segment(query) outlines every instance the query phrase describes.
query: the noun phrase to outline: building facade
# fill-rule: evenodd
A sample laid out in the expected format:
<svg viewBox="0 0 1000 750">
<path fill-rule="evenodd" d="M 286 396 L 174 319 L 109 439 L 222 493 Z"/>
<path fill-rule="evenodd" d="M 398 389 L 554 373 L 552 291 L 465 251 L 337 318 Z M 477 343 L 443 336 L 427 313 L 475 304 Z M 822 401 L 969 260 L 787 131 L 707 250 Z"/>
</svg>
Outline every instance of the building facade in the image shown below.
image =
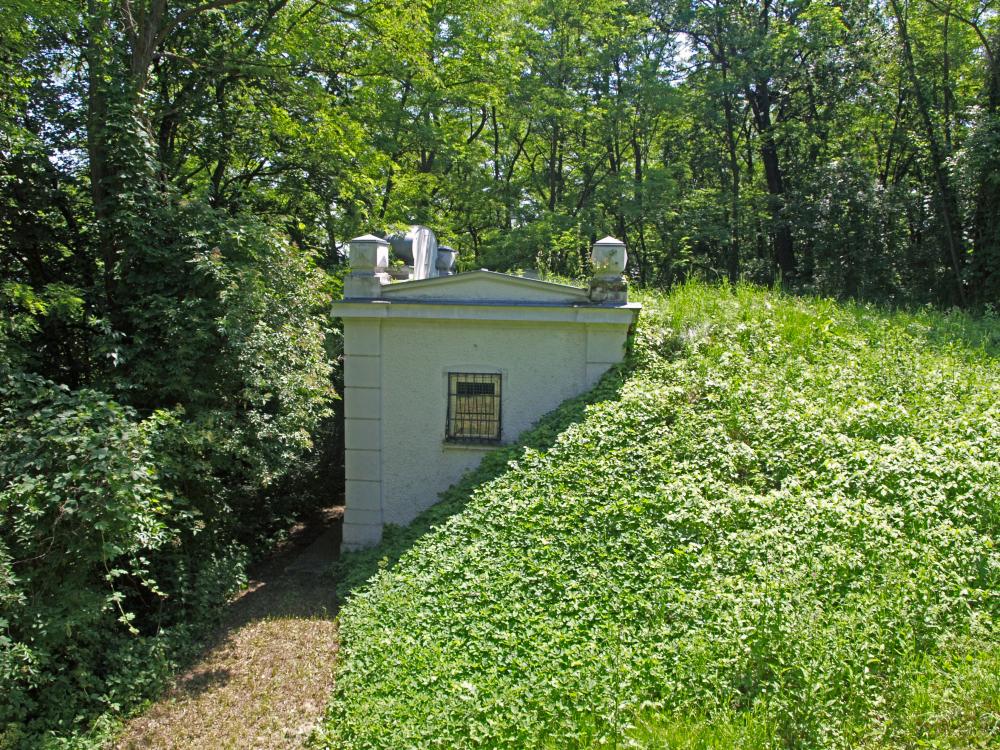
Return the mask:
<svg viewBox="0 0 1000 750">
<path fill-rule="evenodd" d="M 378 543 L 384 523 L 407 524 L 494 447 L 514 441 L 543 414 L 592 387 L 608 368 L 623 358 L 628 333 L 640 306 L 628 302 L 622 275 L 626 260 L 624 244 L 609 237 L 595 245 L 593 256 L 596 273 L 588 289 L 483 270 L 451 274 L 452 257 L 423 262 L 423 277 L 392 281 L 388 272 L 388 242 L 368 234 L 351 242 L 351 273 L 345 281 L 344 299 L 334 304 L 333 315 L 343 319 L 346 501 L 342 548 L 357 549 Z"/>
</svg>

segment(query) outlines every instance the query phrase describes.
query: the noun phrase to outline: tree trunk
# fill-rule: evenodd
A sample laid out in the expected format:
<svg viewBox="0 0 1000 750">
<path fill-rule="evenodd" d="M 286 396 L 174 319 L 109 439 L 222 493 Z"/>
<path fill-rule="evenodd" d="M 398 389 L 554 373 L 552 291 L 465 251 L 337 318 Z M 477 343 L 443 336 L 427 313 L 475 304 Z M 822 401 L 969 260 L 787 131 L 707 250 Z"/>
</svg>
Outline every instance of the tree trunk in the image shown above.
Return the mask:
<svg viewBox="0 0 1000 750">
<path fill-rule="evenodd" d="M 100 256 L 103 268 L 103 306 L 106 314 L 113 315 L 115 310 L 115 269 L 117 261 L 115 245 L 109 231 L 109 221 L 111 210 L 108 191 L 109 167 L 105 128 L 108 117 L 108 94 L 105 70 L 105 39 L 106 20 L 96 0 L 88 0 L 86 20 L 86 43 L 84 53 L 87 69 L 87 145 L 91 194 Z"/>
<path fill-rule="evenodd" d="M 784 280 L 791 280 L 795 275 L 795 257 L 790 227 L 784 215 L 785 203 L 785 186 L 775 141 L 771 116 L 771 98 L 768 81 L 759 81 L 756 86 L 747 88 L 748 99 L 752 109 L 757 130 L 761 138 L 761 157 L 764 168 L 767 187 L 770 198 L 769 205 L 771 215 L 775 260 Z"/>
<path fill-rule="evenodd" d="M 951 183 L 946 164 L 947 155 L 943 151 L 930 112 L 929 106 L 917 75 L 906 19 L 899 4 L 899 0 L 889 0 L 897 21 L 897 31 L 900 39 L 905 67 L 912 86 L 917 107 L 928 141 L 932 167 L 938 192 L 938 212 L 943 228 L 943 242 L 946 258 L 950 261 L 955 277 L 958 303 L 965 305 L 966 297 L 962 276 L 961 250 L 962 246 L 962 229 L 958 211 L 957 197 Z"/>
<path fill-rule="evenodd" d="M 996 32 L 993 45 L 986 45 L 987 61 L 987 79 L 985 89 L 985 106 L 982 115 L 983 140 L 987 145 L 982 156 L 982 163 L 978 165 L 978 174 L 975 209 L 972 221 L 973 255 L 976 272 L 976 291 L 981 299 L 995 301 L 1000 298 L 1000 180 L 996 179 L 1000 172 L 1000 148 L 990 148 L 989 143 L 1000 144 L 1000 60 L 995 56 L 1000 48 L 1000 32 Z"/>
<path fill-rule="evenodd" d="M 548 196 L 548 208 L 550 212 L 554 212 L 558 201 L 558 191 L 560 176 L 560 132 L 558 120 L 553 125 L 549 145 L 549 154 L 547 166 L 547 179 L 549 191 Z"/>
<path fill-rule="evenodd" d="M 723 105 L 726 128 L 726 141 L 729 159 L 730 183 L 730 245 L 726 259 L 727 273 L 730 283 L 734 284 L 738 281 L 740 272 L 739 241 L 740 201 L 740 178 L 737 149 L 738 145 L 735 130 L 736 126 L 733 99 L 728 89 L 728 63 L 724 58 L 721 62 L 722 78 L 725 89 L 723 93 Z"/>
</svg>

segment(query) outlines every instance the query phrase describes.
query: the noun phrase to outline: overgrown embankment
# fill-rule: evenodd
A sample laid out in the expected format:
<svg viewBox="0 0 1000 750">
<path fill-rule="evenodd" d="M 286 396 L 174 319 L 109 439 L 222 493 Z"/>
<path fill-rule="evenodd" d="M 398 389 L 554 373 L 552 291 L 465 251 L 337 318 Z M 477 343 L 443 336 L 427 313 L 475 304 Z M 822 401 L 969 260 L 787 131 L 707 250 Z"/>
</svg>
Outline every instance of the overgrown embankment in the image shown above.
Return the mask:
<svg viewBox="0 0 1000 750">
<path fill-rule="evenodd" d="M 497 455 L 430 513 L 439 526 L 423 536 L 402 534 L 377 554 L 400 559 L 355 593 L 341 613 L 341 662 L 323 741 L 336 748 L 677 746 L 682 747 L 824 747 L 910 745 L 921 733 L 961 745 L 994 737 L 1000 717 L 1000 686 L 982 655 L 997 644 L 992 625 L 1000 611 L 998 533 L 1000 529 L 1000 324 L 956 315 L 896 314 L 741 287 L 734 291 L 689 285 L 665 297 L 647 296 L 632 369 L 610 375 L 585 409 L 571 404 L 545 421 L 526 446 Z"/>
</svg>

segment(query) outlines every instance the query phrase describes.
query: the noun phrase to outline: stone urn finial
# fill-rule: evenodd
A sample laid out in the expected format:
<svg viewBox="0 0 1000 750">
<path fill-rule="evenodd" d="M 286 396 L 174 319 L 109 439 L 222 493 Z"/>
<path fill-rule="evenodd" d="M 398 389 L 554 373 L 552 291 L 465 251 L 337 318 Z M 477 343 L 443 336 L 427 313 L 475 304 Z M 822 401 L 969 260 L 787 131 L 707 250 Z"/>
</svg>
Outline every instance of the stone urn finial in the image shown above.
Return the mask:
<svg viewBox="0 0 1000 750">
<path fill-rule="evenodd" d="M 388 241 L 370 234 L 351 239 L 349 247 L 349 260 L 352 273 L 367 274 L 377 273 L 384 270 L 388 265 Z"/>
<path fill-rule="evenodd" d="M 627 254 L 624 242 L 609 236 L 598 241 L 593 245 L 591 256 L 594 271 L 590 287 L 590 301 L 601 303 L 623 303 L 627 301 L 627 288 L 623 276 L 627 262 Z"/>
<path fill-rule="evenodd" d="M 627 254 L 624 242 L 609 236 L 598 241 L 593 245 L 591 257 L 594 268 L 594 275 L 596 279 L 609 280 L 619 279 L 624 272 L 627 261 Z"/>
<path fill-rule="evenodd" d="M 344 298 L 376 298 L 380 296 L 381 285 L 389 283 L 390 279 L 386 272 L 388 265 L 388 241 L 368 233 L 349 241 L 349 262 L 351 271 L 344 281 Z"/>
<path fill-rule="evenodd" d="M 458 252 L 452 248 L 444 245 L 439 245 L 437 251 L 436 268 L 440 276 L 449 276 L 454 274 L 454 265 Z"/>
</svg>

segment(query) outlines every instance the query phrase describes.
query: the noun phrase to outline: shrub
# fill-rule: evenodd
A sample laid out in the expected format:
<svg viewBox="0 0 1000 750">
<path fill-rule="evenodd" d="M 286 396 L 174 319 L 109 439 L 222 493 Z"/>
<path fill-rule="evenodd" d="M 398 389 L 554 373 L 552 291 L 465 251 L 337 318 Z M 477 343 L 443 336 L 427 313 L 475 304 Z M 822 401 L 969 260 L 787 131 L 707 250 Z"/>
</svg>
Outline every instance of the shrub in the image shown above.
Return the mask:
<svg viewBox="0 0 1000 750">
<path fill-rule="evenodd" d="M 164 594 L 150 574 L 150 554 L 176 541 L 185 516 L 159 484 L 150 448 L 150 435 L 169 418 L 158 414 L 140 423 L 131 410 L 92 390 L 70 391 L 37 377 L 4 370 L 0 372 L 0 542 L 0 694 L 0 726 L 47 714 L 70 718 L 80 696 L 99 692 L 109 633 L 136 633 L 134 605 L 137 599 L 156 600 Z"/>
<path fill-rule="evenodd" d="M 0 356 L 6 335 L 13 341 L 0 382 L 0 601 L 0 731 L 0 745 L 30 746 L 42 736 L 76 738 L 101 712 L 121 713 L 152 693 L 191 648 L 198 634 L 218 617 L 224 599 L 244 581 L 248 558 L 266 550 L 266 541 L 316 498 L 287 490 L 310 466 L 314 435 L 330 424 L 333 389 L 327 337 L 333 335 L 327 308 L 329 279 L 306 253 L 250 218 L 225 216 L 196 206 L 159 206 L 175 218 L 170 235 L 154 227 L 141 247 L 128 246 L 118 298 L 122 330 L 110 332 L 103 343 L 111 366 L 92 375 L 105 391 L 69 388 L 14 369 L 33 365 L 26 352 L 42 349 L 42 342 L 0 330 Z"/>
<path fill-rule="evenodd" d="M 127 276 L 129 333 L 120 350 L 122 372 L 116 373 L 116 386 L 140 409 L 180 407 L 185 429 L 171 434 L 170 452 L 177 457 L 171 477 L 207 517 L 223 522 L 241 518 L 253 526 L 256 516 L 252 503 L 261 500 L 260 492 L 294 470 L 303 454 L 313 447 L 312 436 L 329 413 L 334 394 L 325 343 L 331 328 L 328 311 L 327 279 L 309 253 L 294 247 L 270 230 L 248 217 L 229 218 L 195 206 L 178 212 L 179 230 L 167 245 L 148 249 Z"/>
</svg>

